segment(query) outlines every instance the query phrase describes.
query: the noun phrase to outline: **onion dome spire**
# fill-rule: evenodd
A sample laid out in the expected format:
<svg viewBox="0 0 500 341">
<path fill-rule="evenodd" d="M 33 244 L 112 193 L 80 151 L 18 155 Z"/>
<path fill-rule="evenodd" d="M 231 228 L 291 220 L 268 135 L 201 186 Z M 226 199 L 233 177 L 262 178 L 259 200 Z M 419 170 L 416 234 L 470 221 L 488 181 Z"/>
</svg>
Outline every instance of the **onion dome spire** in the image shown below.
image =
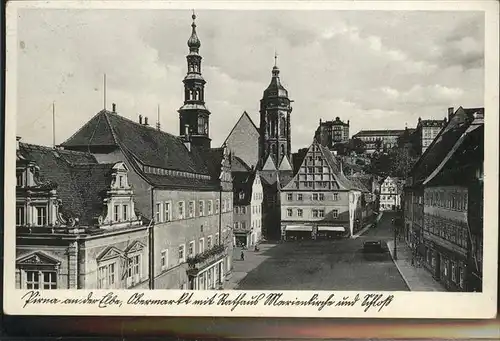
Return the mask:
<svg viewBox="0 0 500 341">
<path fill-rule="evenodd" d="M 195 21 L 196 17 L 194 10 L 193 9 L 192 20 L 193 18 L 192 29 L 192 33 L 187 43 L 189 48 L 191 52 L 198 52 L 198 50 L 201 45 L 201 43 L 197 35 L 196 30 L 196 25 Z"/>
</svg>

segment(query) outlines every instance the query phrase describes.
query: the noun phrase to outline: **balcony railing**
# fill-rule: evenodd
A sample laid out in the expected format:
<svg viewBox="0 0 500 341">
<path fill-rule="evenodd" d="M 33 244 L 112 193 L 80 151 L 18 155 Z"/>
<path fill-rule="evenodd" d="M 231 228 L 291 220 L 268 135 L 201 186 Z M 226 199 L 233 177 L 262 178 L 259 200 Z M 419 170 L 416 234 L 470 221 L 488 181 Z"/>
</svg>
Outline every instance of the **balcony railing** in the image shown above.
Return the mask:
<svg viewBox="0 0 500 341">
<path fill-rule="evenodd" d="M 188 274 L 192 275 L 196 275 L 200 270 L 205 268 L 215 262 L 221 259 L 225 252 L 225 245 L 221 244 L 218 244 L 209 249 L 208 249 L 203 252 L 192 257 L 187 258 L 188 270 Z"/>
</svg>

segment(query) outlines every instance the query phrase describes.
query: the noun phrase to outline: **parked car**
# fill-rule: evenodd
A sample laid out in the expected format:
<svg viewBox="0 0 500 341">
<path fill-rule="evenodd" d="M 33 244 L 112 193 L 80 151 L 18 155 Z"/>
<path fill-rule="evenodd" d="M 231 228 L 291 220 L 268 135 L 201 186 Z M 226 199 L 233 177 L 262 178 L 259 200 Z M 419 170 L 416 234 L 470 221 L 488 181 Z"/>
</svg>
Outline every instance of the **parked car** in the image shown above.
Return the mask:
<svg viewBox="0 0 500 341">
<path fill-rule="evenodd" d="M 386 251 L 384 247 L 383 246 L 382 241 L 378 240 L 379 241 L 367 241 L 363 243 L 363 252 L 368 253 L 383 253 Z"/>
</svg>

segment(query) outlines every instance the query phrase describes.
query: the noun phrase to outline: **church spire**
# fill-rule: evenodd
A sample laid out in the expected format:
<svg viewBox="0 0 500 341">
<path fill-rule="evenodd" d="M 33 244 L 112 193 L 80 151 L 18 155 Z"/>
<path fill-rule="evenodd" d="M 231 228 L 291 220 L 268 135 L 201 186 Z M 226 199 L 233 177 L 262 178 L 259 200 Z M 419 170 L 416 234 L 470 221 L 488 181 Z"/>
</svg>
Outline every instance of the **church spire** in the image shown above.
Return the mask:
<svg viewBox="0 0 500 341">
<path fill-rule="evenodd" d="M 190 37 L 187 43 L 189 48 L 190 48 L 190 52 L 194 52 L 198 54 L 201 43 L 197 35 L 196 30 L 196 22 L 195 24 L 196 16 L 194 11 L 193 9 L 192 19 L 193 21 L 191 26 L 192 28 L 192 32 Z"/>
<path fill-rule="evenodd" d="M 186 57 L 188 70 L 186 75 L 183 81 L 184 85 L 184 104 L 179 110 L 179 117 L 180 121 L 179 134 L 182 138 L 188 139 L 194 144 L 206 147 L 210 147 L 209 129 L 209 117 L 210 113 L 205 104 L 205 81 L 201 73 L 201 64 L 202 58 L 199 53 L 199 49 L 201 44 L 196 31 L 197 26 L 195 22 L 196 16 L 193 9 L 192 19 L 193 21 L 191 25 L 192 29 L 191 35 L 187 43 L 189 49 L 189 53 Z"/>
</svg>

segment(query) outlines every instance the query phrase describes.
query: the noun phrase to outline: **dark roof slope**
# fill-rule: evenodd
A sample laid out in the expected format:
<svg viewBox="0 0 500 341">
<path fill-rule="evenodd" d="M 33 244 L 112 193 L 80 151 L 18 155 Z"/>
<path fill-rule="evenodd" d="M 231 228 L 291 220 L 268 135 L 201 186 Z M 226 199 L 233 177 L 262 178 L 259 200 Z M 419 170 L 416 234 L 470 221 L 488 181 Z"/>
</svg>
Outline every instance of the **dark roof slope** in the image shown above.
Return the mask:
<svg viewBox="0 0 500 341">
<path fill-rule="evenodd" d="M 473 120 L 474 114 L 478 112 L 484 113 L 483 108 L 475 109 L 467 109 L 459 108 L 456 112 L 442 129 L 424 153 L 417 161 L 412 169 L 411 173 L 414 178 L 415 184 L 421 183 L 439 164 L 455 144 L 460 137 L 467 129 Z"/>
<path fill-rule="evenodd" d="M 125 156 L 129 159 L 136 172 L 140 173 L 145 180 L 158 187 L 167 187 L 179 189 L 191 188 L 195 187 L 201 190 L 210 190 L 218 188 L 219 179 L 224 150 L 223 148 L 208 149 L 193 145 L 188 149 L 181 138 L 159 130 L 155 128 L 138 123 L 121 116 L 116 113 L 103 110 L 96 115 L 75 134 L 67 140 L 61 146 L 67 149 L 85 150 L 91 147 L 107 147 L 114 146 L 121 149 Z M 152 167 L 210 176 L 210 179 L 200 179 L 186 178 L 178 176 L 151 174 L 143 172 L 142 167 L 137 167 L 135 163 Z"/>
<path fill-rule="evenodd" d="M 85 153 L 60 151 L 49 147 L 39 146 L 20 143 L 20 152 L 25 158 L 34 162 L 39 167 L 38 180 L 42 182 L 50 181 L 57 184 L 56 192 L 62 204 L 61 210 L 64 216 L 69 217 L 79 217 L 79 225 L 86 226 L 95 224 L 95 218 L 102 214 L 104 209 L 103 200 L 111 180 L 110 175 L 111 170 L 114 164 L 98 164 L 94 157 L 92 157 Z M 70 154 L 69 160 L 88 160 L 89 162 L 85 164 L 71 164 L 65 157 Z"/>
<path fill-rule="evenodd" d="M 131 154 L 144 165 L 161 168 L 208 175 L 208 171 L 205 162 L 205 156 L 206 150 L 193 146 L 190 152 L 180 138 L 152 127 L 140 124 L 109 111 L 103 110 L 96 115 L 75 134 L 61 145 L 67 149 L 91 146 L 114 146 L 121 147 Z"/>
</svg>

